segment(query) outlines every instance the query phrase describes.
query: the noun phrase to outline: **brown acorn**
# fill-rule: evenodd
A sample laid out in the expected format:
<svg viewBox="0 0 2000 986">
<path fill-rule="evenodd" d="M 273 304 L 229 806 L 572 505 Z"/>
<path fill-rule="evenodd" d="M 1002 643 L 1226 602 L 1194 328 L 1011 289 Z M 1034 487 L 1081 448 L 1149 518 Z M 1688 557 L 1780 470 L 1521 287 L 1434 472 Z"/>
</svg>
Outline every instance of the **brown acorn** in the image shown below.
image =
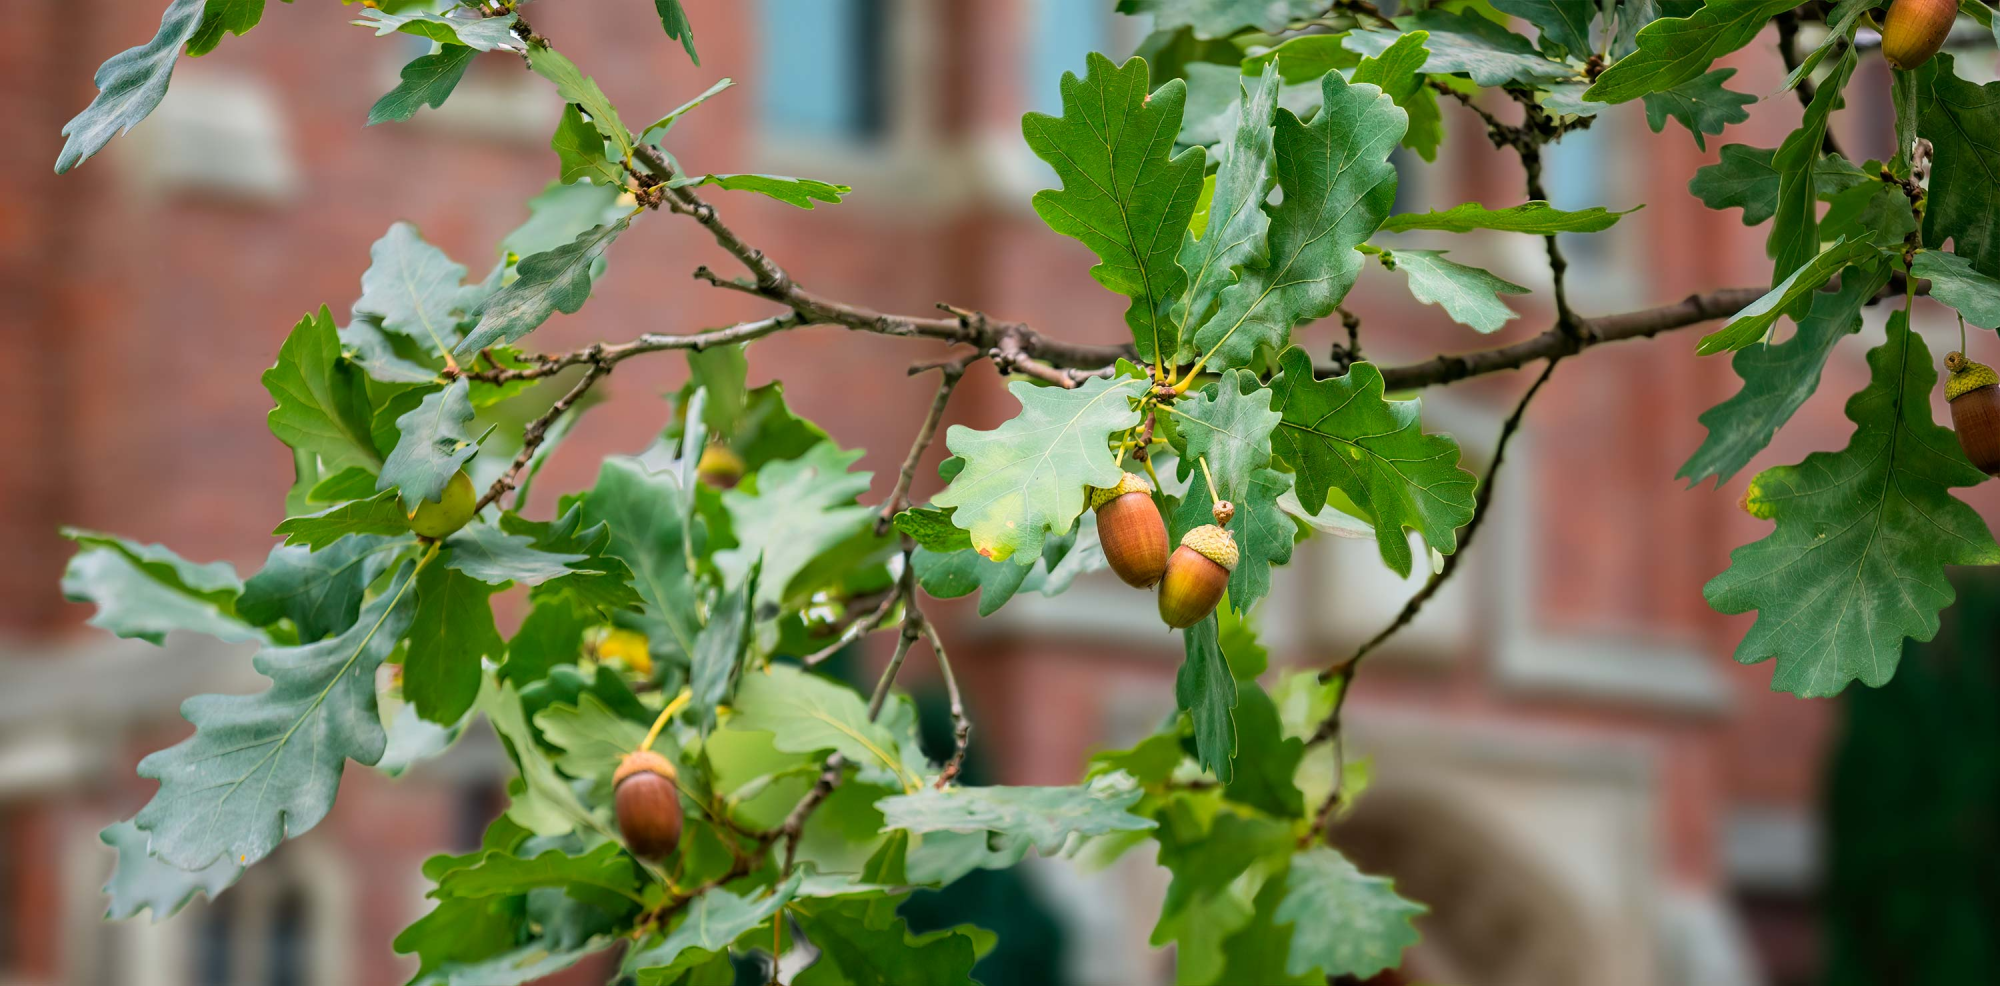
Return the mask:
<svg viewBox="0 0 2000 986">
<path fill-rule="evenodd" d="M 1988 366 L 1969 360 L 1958 352 L 1949 352 L 1944 361 L 1950 374 L 1945 388 L 1957 438 L 1970 461 L 1988 475 L 2000 475 L 2000 377 Z"/>
<path fill-rule="evenodd" d="M 1165 525 L 1145 479 L 1127 471 L 1113 488 L 1088 488 L 1089 501 L 1096 513 L 1100 540 L 1107 563 L 1123 581 L 1136 588 L 1150 587 L 1159 581 L 1167 566 L 1169 541 Z"/>
<path fill-rule="evenodd" d="M 627 755 L 614 772 L 615 812 L 621 833 L 633 852 L 645 858 L 660 859 L 674 851 L 680 839 L 683 826 L 683 812 L 679 804 L 675 768 L 664 756 L 649 750 L 639 750 Z"/>
<path fill-rule="evenodd" d="M 1175 628 L 1186 628 L 1199 622 L 1213 610 L 1222 597 L 1239 556 L 1238 548 L 1232 535 L 1221 526 L 1203 525 L 1188 532 L 1169 560 L 1159 591 L 1159 611 L 1164 622 Z"/>
<path fill-rule="evenodd" d="M 1959 9 L 1958 0 L 1892 0 L 1884 21 L 1881 33 L 1883 55 L 1892 66 L 1907 71 L 1916 69 L 1937 53 L 1945 42 Z"/>
</svg>

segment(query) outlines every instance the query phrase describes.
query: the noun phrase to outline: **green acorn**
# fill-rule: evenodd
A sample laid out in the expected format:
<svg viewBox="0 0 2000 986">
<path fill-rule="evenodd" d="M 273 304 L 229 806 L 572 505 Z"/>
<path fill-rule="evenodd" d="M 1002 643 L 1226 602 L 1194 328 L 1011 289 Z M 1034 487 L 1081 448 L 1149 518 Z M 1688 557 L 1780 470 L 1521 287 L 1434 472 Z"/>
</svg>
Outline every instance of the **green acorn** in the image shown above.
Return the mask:
<svg viewBox="0 0 2000 986">
<path fill-rule="evenodd" d="M 448 482 L 438 501 L 422 501 L 409 516 L 409 525 L 412 531 L 421 536 L 433 540 L 445 538 L 463 527 L 473 516 L 477 499 L 470 478 L 463 470 L 459 470 Z"/>
</svg>

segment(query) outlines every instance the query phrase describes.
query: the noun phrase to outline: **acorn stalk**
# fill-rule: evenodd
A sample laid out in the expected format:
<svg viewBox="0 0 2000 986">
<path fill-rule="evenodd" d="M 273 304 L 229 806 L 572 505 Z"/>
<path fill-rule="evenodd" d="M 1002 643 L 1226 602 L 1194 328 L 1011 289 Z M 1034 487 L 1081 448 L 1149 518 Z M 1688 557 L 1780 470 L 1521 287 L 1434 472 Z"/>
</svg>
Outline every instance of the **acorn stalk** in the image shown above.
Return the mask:
<svg viewBox="0 0 2000 986">
<path fill-rule="evenodd" d="M 1088 487 L 1089 502 L 1096 512 L 1100 543 L 1109 566 L 1127 584 L 1137 588 L 1150 587 L 1159 581 L 1167 567 L 1169 540 L 1164 522 L 1145 479 L 1129 472 L 1123 474 L 1118 484 L 1108 488 Z"/>
<path fill-rule="evenodd" d="M 663 756 L 650 750 L 639 750 L 627 755 L 614 772 L 615 812 L 620 831 L 630 849 L 641 857 L 658 860 L 673 852 L 682 834 L 683 814 L 678 798 L 675 767 Z"/>
<path fill-rule="evenodd" d="M 1950 374 L 1945 387 L 1955 432 L 1959 442 L 1972 464 L 1990 476 L 2000 474 L 2000 379 L 1992 368 L 1968 359 L 1958 352 L 1949 352 L 1944 361 Z"/>
<path fill-rule="evenodd" d="M 1920 67 L 1941 49 L 1957 16 L 1959 5 L 1957 0 L 1893 0 L 1885 16 L 1881 33 L 1883 56 L 1893 67 L 1907 71 Z"/>
<path fill-rule="evenodd" d="M 1239 550 L 1233 537 L 1226 529 L 1213 525 L 1203 525 L 1188 532 L 1168 562 L 1159 590 L 1159 611 L 1164 622 L 1175 628 L 1186 628 L 1199 622 L 1214 610 L 1227 587 L 1230 575 L 1239 560 Z"/>
</svg>

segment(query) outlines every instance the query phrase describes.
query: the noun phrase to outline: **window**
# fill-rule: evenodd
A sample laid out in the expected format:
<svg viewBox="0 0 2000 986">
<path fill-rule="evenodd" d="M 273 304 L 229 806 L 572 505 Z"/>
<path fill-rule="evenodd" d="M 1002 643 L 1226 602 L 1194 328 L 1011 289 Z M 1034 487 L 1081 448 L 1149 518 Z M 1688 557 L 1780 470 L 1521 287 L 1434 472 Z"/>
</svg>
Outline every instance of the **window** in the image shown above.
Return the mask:
<svg viewBox="0 0 2000 986">
<path fill-rule="evenodd" d="M 1081 75 L 1085 72 L 1086 56 L 1093 51 L 1110 52 L 1106 5 L 1075 0 L 1026 0 L 1026 78 L 1029 109 L 1053 115 L 1061 115 L 1061 78 L 1066 71 Z"/>
<path fill-rule="evenodd" d="M 763 85 L 758 107 L 764 129 L 787 137 L 872 143 L 884 137 L 888 122 L 887 9 L 891 0 L 759 0 L 759 36 Z"/>
</svg>

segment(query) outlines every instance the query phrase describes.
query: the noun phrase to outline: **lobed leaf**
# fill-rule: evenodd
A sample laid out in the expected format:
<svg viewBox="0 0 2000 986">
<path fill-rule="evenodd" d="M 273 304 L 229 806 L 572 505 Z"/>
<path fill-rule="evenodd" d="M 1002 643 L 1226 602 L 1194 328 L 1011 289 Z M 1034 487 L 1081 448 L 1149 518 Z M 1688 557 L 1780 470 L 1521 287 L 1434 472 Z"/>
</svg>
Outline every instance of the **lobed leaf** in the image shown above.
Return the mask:
<svg viewBox="0 0 2000 986">
<path fill-rule="evenodd" d="M 61 131 L 67 139 L 55 165 L 56 174 L 64 173 L 100 151 L 115 136 L 122 135 L 149 116 L 164 98 L 181 46 L 194 38 L 203 20 L 205 0 L 172 0 L 154 37 L 146 44 L 130 48 L 106 60 L 92 78 L 100 91 L 83 111 L 66 123 Z"/>
</svg>

